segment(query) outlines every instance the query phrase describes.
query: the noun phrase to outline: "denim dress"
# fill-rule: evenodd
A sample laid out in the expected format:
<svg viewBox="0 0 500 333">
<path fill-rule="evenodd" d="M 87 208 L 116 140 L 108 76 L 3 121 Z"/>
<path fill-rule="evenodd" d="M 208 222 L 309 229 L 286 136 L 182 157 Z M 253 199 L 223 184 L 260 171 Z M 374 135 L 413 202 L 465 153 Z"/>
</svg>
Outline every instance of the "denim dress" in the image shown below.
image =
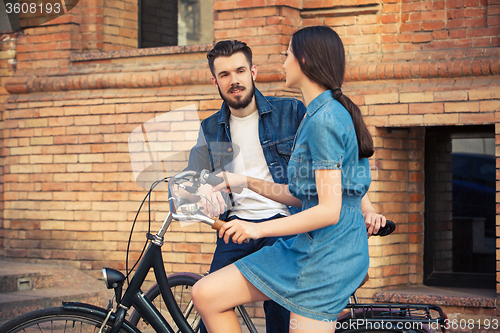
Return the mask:
<svg viewBox="0 0 500 333">
<path fill-rule="evenodd" d="M 350 296 L 361 283 L 367 272 L 369 264 L 368 243 L 365 224 L 361 209 L 361 200 L 367 191 L 371 181 L 370 167 L 367 158 L 359 159 L 357 139 L 351 116 L 343 106 L 333 98 L 331 91 L 327 90 L 314 99 L 307 107 L 307 112 L 298 130 L 288 168 L 289 189 L 291 193 L 302 201 L 302 211 L 319 204 L 314 171 L 318 169 L 340 169 L 342 174 L 341 188 L 332 188 L 331 191 L 342 191 L 342 206 L 338 223 L 284 240 L 280 239 L 272 246 L 264 248 L 234 263 L 240 271 L 253 285 L 270 298 L 292 312 L 315 320 L 326 321 L 334 321 L 347 303 Z"/>
</svg>

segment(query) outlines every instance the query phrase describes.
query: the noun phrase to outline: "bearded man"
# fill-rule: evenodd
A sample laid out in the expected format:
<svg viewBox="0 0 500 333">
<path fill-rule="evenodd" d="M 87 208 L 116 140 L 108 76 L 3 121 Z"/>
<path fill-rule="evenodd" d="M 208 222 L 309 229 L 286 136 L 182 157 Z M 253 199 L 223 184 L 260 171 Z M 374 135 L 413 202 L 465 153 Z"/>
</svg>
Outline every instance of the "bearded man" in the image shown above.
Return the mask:
<svg viewBox="0 0 500 333">
<path fill-rule="evenodd" d="M 287 185 L 287 169 L 296 133 L 306 109 L 302 102 L 293 98 L 264 97 L 254 84 L 257 74 L 257 68 L 252 63 L 252 51 L 244 42 L 233 40 L 225 40 L 217 43 L 207 56 L 213 82 L 224 101 L 219 111 L 202 122 L 197 144 L 191 151 L 187 170 L 199 171 L 206 169 L 212 172 L 228 171 Z M 240 219 L 257 223 L 271 219 L 280 218 L 298 212 L 299 208 L 280 204 L 248 190 L 238 194 L 232 193 L 232 200 L 228 200 L 221 192 L 213 192 L 209 184 L 201 186 L 199 191 L 209 197 L 216 206 L 204 205 L 208 216 L 218 216 L 222 220 Z M 241 258 L 275 242 L 277 237 L 254 240 L 238 245 L 230 240 L 227 244 L 219 237 L 210 270 L 213 272 L 236 261 Z M 274 302 L 268 300 L 264 305 L 267 332 L 280 333 L 288 333 L 289 312 Z"/>
</svg>

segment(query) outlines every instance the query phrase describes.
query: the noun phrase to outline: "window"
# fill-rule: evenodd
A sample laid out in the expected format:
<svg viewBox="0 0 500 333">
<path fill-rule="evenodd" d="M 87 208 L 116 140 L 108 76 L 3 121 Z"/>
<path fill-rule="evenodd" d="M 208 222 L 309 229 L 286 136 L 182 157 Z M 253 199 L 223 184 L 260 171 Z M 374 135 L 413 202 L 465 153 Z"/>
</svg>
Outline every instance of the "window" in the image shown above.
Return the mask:
<svg viewBox="0 0 500 333">
<path fill-rule="evenodd" d="M 496 170 L 494 126 L 462 126 L 460 127 L 439 127 L 426 129 L 425 146 L 425 220 L 424 283 L 428 285 L 456 287 L 481 288 L 495 289 L 496 271 L 496 235 L 495 231 L 496 207 Z"/>
<path fill-rule="evenodd" d="M 139 47 L 143 48 L 167 46 L 178 46 L 204 44 L 211 44 L 213 40 L 213 15 L 212 0 L 140 0 L 139 23 Z"/>
</svg>

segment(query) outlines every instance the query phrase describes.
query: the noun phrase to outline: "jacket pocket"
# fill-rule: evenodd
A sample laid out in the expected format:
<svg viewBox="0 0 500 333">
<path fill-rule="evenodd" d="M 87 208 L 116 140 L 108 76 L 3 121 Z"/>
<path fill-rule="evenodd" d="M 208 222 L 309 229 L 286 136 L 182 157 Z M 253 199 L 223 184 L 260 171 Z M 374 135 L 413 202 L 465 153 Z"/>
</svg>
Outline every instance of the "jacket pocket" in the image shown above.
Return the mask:
<svg viewBox="0 0 500 333">
<path fill-rule="evenodd" d="M 217 172 L 222 170 L 225 171 L 231 171 L 232 166 L 232 162 L 235 154 L 234 155 L 233 145 L 228 142 L 221 142 L 217 143 L 212 143 L 210 147 L 210 152 L 212 163 L 213 170 Z"/>
<path fill-rule="evenodd" d="M 292 137 L 291 139 L 287 139 L 286 141 L 281 142 L 276 145 L 277 149 L 279 155 L 284 158 L 286 162 L 288 162 L 292 153 L 293 142 L 294 140 Z"/>
</svg>

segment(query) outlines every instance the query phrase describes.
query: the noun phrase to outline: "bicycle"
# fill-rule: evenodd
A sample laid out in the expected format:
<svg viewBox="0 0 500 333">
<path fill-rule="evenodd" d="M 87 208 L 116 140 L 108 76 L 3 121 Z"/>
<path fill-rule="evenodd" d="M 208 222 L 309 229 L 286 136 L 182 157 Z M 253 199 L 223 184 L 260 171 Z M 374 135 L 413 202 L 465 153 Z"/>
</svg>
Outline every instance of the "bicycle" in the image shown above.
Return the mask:
<svg viewBox="0 0 500 333">
<path fill-rule="evenodd" d="M 127 312 L 133 307 L 156 333 L 193 333 L 198 329 L 199 321 L 195 316 L 190 318 L 193 308 L 190 302 L 181 310 L 178 303 L 182 303 L 182 298 L 176 299 L 171 289 L 174 285 L 174 276 L 167 277 L 163 264 L 161 249 L 165 233 L 173 219 L 181 221 L 190 220 L 200 221 L 210 225 L 217 230 L 226 222 L 210 218 L 202 213 L 196 203 L 192 203 L 182 197 L 175 195 L 174 186 L 195 195 L 203 196 L 196 191 L 200 185 L 206 183 L 216 185 L 223 180 L 205 171 L 199 174 L 192 171 L 184 171 L 168 179 L 168 183 L 170 211 L 156 234 L 147 233 L 147 239 L 143 252 L 131 270 L 126 266 L 127 275 L 110 268 L 102 268 L 106 287 L 115 291 L 106 309 L 89 304 L 73 302 L 63 302 L 61 307 L 37 310 L 20 316 L 9 321 L 0 328 L 0 333 L 35 332 L 75 332 L 138 333 L 142 332 L 131 321 L 126 319 Z M 417 307 L 408 305 L 388 306 L 374 310 L 375 304 L 371 310 L 360 312 L 359 308 L 351 307 L 351 316 L 339 318 L 338 322 L 346 323 L 363 318 L 367 324 L 395 320 L 402 322 L 417 321 L 441 324 L 444 319 L 441 315 L 437 318 L 430 316 L 431 305 L 425 308 L 429 315 L 419 318 L 410 318 L 408 314 Z M 151 267 L 153 269 L 159 292 L 171 319 L 170 323 L 161 312 L 141 290 L 141 288 Z M 374 332 L 371 328 L 348 327 L 346 331 L 342 328 L 337 332 Z M 167 178 L 153 183 L 149 191 L 140 206 L 138 214 L 147 198 L 151 199 L 151 192 L 159 183 L 167 180 Z M 136 265 L 135 273 L 124 294 L 122 291 L 123 285 Z M 186 282 L 185 277 L 178 279 L 179 283 L 188 284 L 195 283 L 194 278 Z M 385 332 L 406 332 L 403 330 L 389 330 Z M 412 332 L 427 332 L 424 330 L 415 330 Z M 176 332 L 172 327 L 176 327 Z"/>
<path fill-rule="evenodd" d="M 397 326 L 403 322 L 403 327 L 414 326 L 416 327 L 421 326 L 423 330 L 406 332 L 435 332 L 423 323 L 432 323 L 431 312 L 438 314 L 438 320 L 434 322 L 434 326 L 439 327 L 438 323 L 444 323 L 446 319 L 444 312 L 438 307 L 430 305 L 376 304 L 366 304 L 360 303 L 354 291 L 346 308 L 346 312 L 339 317 L 338 322 L 339 329 L 336 332 L 356 332 L 356 331 L 342 329 L 355 326 L 363 332 L 371 332 L 366 330 L 370 326 L 374 328 L 376 332 L 380 332 L 381 321 L 386 321 L 385 326 Z M 200 317 L 193 305 L 190 295 L 190 289 L 197 281 L 205 276 L 208 272 L 204 275 L 193 273 L 183 272 L 185 273 L 176 273 L 169 276 L 169 281 L 172 281 L 171 288 L 177 291 L 187 291 L 176 298 L 182 300 L 179 305 L 195 332 L 199 332 L 200 324 Z M 241 319 L 250 333 L 259 333 L 244 305 L 236 307 L 240 315 Z M 159 305 L 161 310 L 162 301 L 159 296 L 161 295 L 158 284 L 154 284 L 145 294 L 145 297 L 154 303 Z M 395 229 L 395 222 L 388 220 L 386 227 L 381 229 L 377 235 L 382 237 L 391 234 Z M 136 311 L 132 311 L 129 321 L 133 324 L 136 325 L 148 326 L 148 322 L 141 322 L 141 314 Z M 398 330 L 385 332 L 403 332 Z M 364 285 L 368 279 L 366 279 L 360 286 Z M 365 323 L 359 323 L 360 320 Z M 186 299 L 186 295 L 190 296 Z M 354 320 L 355 324 L 351 324 Z"/>
</svg>

